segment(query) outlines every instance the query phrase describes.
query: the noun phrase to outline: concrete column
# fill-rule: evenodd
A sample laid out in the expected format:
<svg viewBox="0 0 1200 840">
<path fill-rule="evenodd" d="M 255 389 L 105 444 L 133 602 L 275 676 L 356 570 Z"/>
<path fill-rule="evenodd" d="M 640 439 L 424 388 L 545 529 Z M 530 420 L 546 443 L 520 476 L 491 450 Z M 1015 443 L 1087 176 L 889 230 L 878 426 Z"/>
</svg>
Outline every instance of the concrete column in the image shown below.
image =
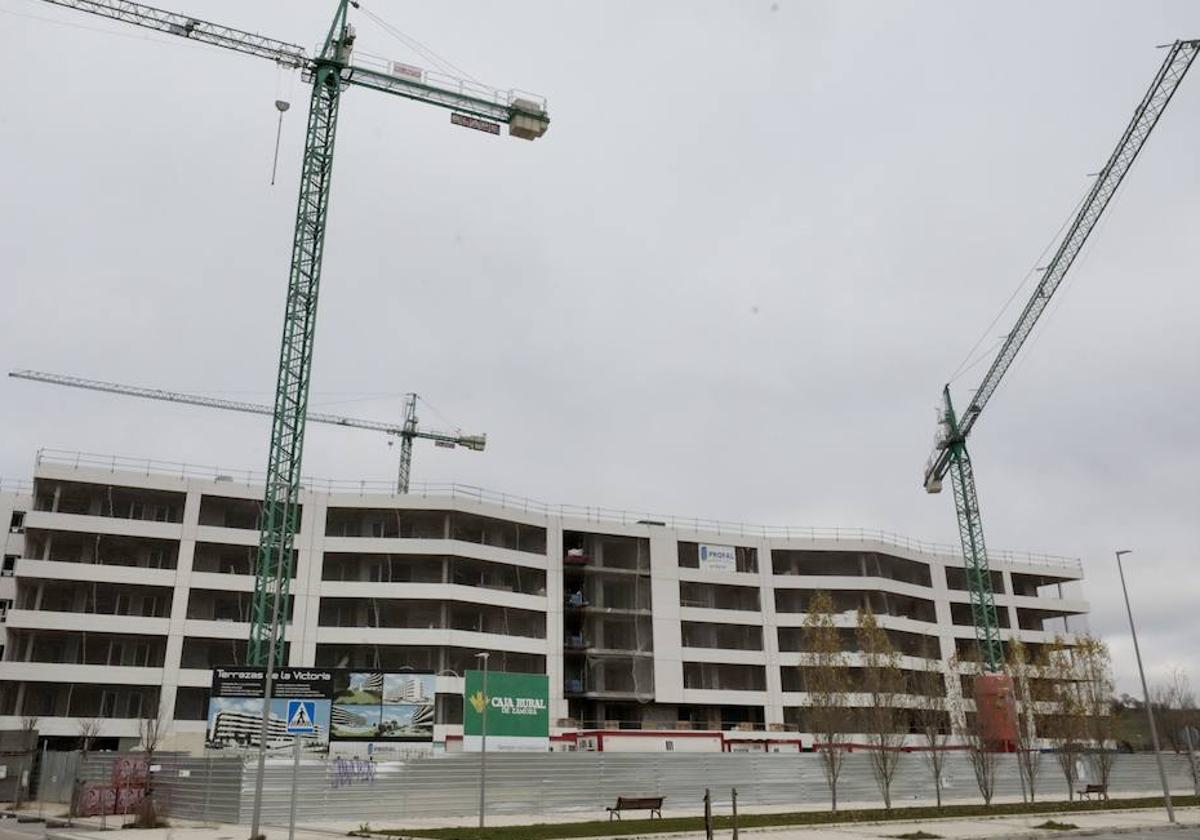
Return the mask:
<svg viewBox="0 0 1200 840">
<path fill-rule="evenodd" d="M 650 530 L 651 574 L 651 610 L 653 625 L 654 661 L 654 681 L 655 703 L 680 703 L 683 699 L 683 678 L 678 543 L 674 531 L 666 532 L 655 526 L 646 526 Z"/>
<path fill-rule="evenodd" d="M 961 696 L 961 687 L 949 664 L 956 653 L 956 643 L 951 613 L 945 563 L 939 561 L 930 561 L 930 572 L 937 623 L 938 643 L 947 695 L 947 709 L 961 708 L 961 703 L 956 702 Z M 959 720 L 952 720 L 953 727 L 961 727 L 965 721 Z"/>
<path fill-rule="evenodd" d="M 777 619 L 774 594 L 774 577 L 770 543 L 765 539 L 756 544 L 760 585 L 760 598 L 762 617 L 763 646 L 766 660 L 766 692 L 767 698 L 764 710 L 764 719 L 766 724 L 782 724 L 784 720 L 782 679 Z"/>
<path fill-rule="evenodd" d="M 563 558 L 564 552 L 562 523 L 547 524 L 546 543 L 547 568 L 545 601 L 546 619 L 546 671 L 548 679 L 551 723 L 552 728 L 558 719 L 569 717 L 569 705 L 564 696 L 565 669 L 563 652 L 564 634 L 564 603 Z"/>
<path fill-rule="evenodd" d="M 185 624 L 198 529 L 201 493 L 198 489 L 192 489 L 186 494 L 181 526 L 181 539 L 178 545 L 178 557 L 173 589 L 168 633 L 164 656 L 159 715 L 165 732 L 170 733 L 173 729 L 175 705 L 180 675 L 182 649 L 185 637 Z"/>
<path fill-rule="evenodd" d="M 328 497 L 322 494 L 304 493 L 302 497 L 303 507 L 299 533 L 297 537 L 296 577 L 291 590 L 294 596 L 293 622 L 286 633 L 291 644 L 287 663 L 293 667 L 314 666 L 319 623 L 320 596 L 323 567 Z"/>
<path fill-rule="evenodd" d="M 1005 570 L 1001 572 L 1004 591 L 1006 593 L 1002 596 L 1007 603 L 1005 607 L 1008 612 L 1010 624 L 1010 630 L 1006 633 L 1002 630 L 1002 636 L 1006 638 L 1010 635 L 1019 632 L 1020 628 L 1016 607 L 1013 603 L 1012 596 L 1014 591 L 1012 577 L 1012 572 Z"/>
</svg>

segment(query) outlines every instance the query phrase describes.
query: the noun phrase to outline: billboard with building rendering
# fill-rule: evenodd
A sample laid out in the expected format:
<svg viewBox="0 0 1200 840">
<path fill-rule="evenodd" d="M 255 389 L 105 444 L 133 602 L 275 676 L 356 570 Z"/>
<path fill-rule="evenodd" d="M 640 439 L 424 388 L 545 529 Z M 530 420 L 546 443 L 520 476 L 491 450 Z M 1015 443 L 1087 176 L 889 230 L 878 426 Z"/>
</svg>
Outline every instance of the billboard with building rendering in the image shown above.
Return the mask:
<svg viewBox="0 0 1200 840">
<path fill-rule="evenodd" d="M 330 741 L 400 742 L 432 742 L 436 689 L 433 673 L 408 671 L 394 673 L 322 668 L 281 668 L 275 672 L 269 709 L 267 747 L 275 749 L 291 748 L 293 737 L 287 733 L 287 701 L 298 699 L 314 701 L 313 733 L 300 736 L 304 748 L 314 751 L 326 750 Z M 262 728 L 264 669 L 234 666 L 214 668 L 210 695 L 206 744 L 211 749 L 257 748 Z"/>
</svg>

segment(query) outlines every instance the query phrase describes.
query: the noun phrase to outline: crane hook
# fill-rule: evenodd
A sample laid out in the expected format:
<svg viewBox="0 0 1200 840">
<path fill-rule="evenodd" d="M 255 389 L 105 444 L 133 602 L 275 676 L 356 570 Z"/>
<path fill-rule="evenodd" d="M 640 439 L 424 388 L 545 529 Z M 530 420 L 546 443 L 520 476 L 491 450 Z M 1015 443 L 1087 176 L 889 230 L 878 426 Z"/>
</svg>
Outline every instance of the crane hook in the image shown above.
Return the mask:
<svg viewBox="0 0 1200 840">
<path fill-rule="evenodd" d="M 276 99 L 274 104 L 279 114 L 277 129 L 277 133 L 270 185 L 275 184 L 280 143 L 283 114 L 290 108 L 290 104 L 287 100 Z"/>
</svg>

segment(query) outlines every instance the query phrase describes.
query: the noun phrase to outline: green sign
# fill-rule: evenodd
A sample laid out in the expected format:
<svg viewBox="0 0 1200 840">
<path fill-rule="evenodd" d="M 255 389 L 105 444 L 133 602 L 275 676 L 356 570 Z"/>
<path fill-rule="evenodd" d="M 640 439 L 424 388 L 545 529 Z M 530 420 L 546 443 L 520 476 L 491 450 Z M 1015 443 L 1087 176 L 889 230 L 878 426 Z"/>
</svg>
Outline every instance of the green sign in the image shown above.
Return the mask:
<svg viewBox="0 0 1200 840">
<path fill-rule="evenodd" d="M 484 677 L 483 671 L 469 670 L 465 676 L 464 717 L 464 738 L 472 741 L 483 734 L 484 714 L 486 709 L 486 731 L 489 749 L 503 749 L 507 746 L 502 739 L 508 739 L 510 748 L 545 749 L 549 735 L 549 688 L 547 675 L 489 672 L 487 676 L 487 693 L 483 691 Z"/>
</svg>

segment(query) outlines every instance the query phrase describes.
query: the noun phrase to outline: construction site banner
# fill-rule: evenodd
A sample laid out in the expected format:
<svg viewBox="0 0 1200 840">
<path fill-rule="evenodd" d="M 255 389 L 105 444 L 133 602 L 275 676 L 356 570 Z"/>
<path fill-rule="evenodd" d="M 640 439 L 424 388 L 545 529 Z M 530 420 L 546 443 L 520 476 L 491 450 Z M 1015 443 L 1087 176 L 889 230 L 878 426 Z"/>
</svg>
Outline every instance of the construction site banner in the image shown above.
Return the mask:
<svg viewBox="0 0 1200 840">
<path fill-rule="evenodd" d="M 408 671 L 398 673 L 368 672 L 349 669 L 283 668 L 274 672 L 268 717 L 267 746 L 273 750 L 290 749 L 297 736 L 307 751 L 326 751 L 330 741 L 392 742 L 405 741 L 432 742 L 435 698 L 435 678 L 432 673 Z M 258 748 L 262 726 L 265 670 L 261 668 L 234 666 L 213 669 L 206 742 L 210 749 Z M 296 736 L 289 733 L 290 716 L 297 707 L 312 715 L 310 730 Z M 301 706 L 294 701 L 311 701 Z"/>
<path fill-rule="evenodd" d="M 481 751 L 484 731 L 484 713 L 486 708 L 487 749 L 499 751 L 547 751 L 549 747 L 549 688 L 547 675 L 494 672 L 487 673 L 487 691 L 485 695 L 483 671 L 468 670 L 465 675 L 464 730 L 464 751 Z"/>
<path fill-rule="evenodd" d="M 736 548 L 731 546 L 707 544 L 699 544 L 698 549 L 698 568 L 702 570 L 722 572 L 733 572 L 737 571 L 736 562 Z"/>
</svg>

